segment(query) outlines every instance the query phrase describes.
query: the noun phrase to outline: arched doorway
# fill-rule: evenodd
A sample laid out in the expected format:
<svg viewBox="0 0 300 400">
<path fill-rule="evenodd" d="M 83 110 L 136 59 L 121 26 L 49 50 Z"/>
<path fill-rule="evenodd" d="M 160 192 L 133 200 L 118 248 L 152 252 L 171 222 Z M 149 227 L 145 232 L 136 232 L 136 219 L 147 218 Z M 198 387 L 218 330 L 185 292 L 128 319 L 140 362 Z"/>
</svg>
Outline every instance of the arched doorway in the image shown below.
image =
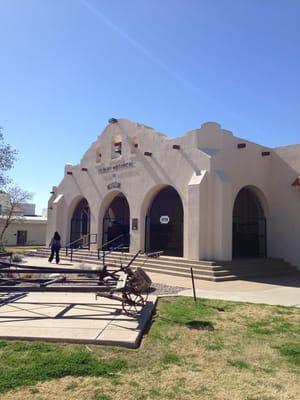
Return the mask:
<svg viewBox="0 0 300 400">
<path fill-rule="evenodd" d="M 70 240 L 70 244 L 74 247 L 78 247 L 89 243 L 90 227 L 90 209 L 87 201 L 84 197 L 76 206 L 71 219 Z"/>
<path fill-rule="evenodd" d="M 102 244 L 104 245 L 107 243 L 112 241 L 118 237 L 120 237 L 119 243 L 114 241 L 113 246 L 120 244 L 118 243 L 122 244 L 123 249 L 127 247 L 129 251 L 129 236 L 130 214 L 128 201 L 124 195 L 121 193 L 116 195 L 109 205 L 104 215 L 103 222 L 103 227 Z"/>
<path fill-rule="evenodd" d="M 266 219 L 263 207 L 255 189 L 251 187 L 244 187 L 238 194 L 235 201 L 233 211 L 233 257 L 238 258 L 246 258 L 267 257 L 267 233 Z"/>
<path fill-rule="evenodd" d="M 153 200 L 149 208 L 146 216 L 145 245 L 146 252 L 163 251 L 165 255 L 183 257 L 183 207 L 181 199 L 177 191 L 172 186 L 168 186 L 160 190 Z"/>
</svg>

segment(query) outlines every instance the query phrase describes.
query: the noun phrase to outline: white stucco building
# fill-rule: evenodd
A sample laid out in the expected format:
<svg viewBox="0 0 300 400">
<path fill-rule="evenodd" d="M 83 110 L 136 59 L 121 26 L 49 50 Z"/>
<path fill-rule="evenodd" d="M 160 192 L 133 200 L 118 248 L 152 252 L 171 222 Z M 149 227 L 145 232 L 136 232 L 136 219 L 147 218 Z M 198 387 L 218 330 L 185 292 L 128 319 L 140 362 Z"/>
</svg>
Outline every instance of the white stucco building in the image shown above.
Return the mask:
<svg viewBox="0 0 300 400">
<path fill-rule="evenodd" d="M 195 260 L 230 260 L 234 258 L 280 257 L 300 267 L 300 145 L 295 145 L 271 149 L 237 137 L 216 123 L 209 122 L 179 138 L 172 139 L 144 125 L 123 119 L 111 119 L 108 125 L 83 156 L 78 165 L 66 165 L 64 178 L 58 186 L 54 186 L 48 206 L 48 221 L 47 244 L 55 230 L 60 233 L 65 244 L 79 241 L 82 237 L 91 239 L 93 250 L 120 235 L 129 233 L 130 252 L 163 250 L 165 254 Z"/>
<path fill-rule="evenodd" d="M 12 246 L 17 245 L 45 245 L 46 239 L 46 234 L 47 216 L 39 216 L 35 214 L 35 204 L 31 203 L 20 203 L 15 208 L 9 225 L 5 231 L 3 239 L 3 244 Z M 0 233 L 5 225 L 7 216 L 10 212 L 11 207 L 8 193 L 0 192 Z"/>
</svg>

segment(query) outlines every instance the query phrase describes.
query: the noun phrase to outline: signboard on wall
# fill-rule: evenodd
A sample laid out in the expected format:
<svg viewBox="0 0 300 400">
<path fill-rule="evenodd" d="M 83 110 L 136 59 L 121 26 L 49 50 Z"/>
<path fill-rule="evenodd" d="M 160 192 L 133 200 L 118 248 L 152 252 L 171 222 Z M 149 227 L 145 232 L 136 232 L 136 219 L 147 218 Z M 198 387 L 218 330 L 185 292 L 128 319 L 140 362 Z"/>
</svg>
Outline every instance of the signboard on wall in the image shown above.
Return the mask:
<svg viewBox="0 0 300 400">
<path fill-rule="evenodd" d="M 113 182 L 109 184 L 108 183 L 107 188 L 108 190 L 113 189 L 119 188 L 121 187 L 121 183 L 117 182 Z"/>
<path fill-rule="evenodd" d="M 117 172 L 121 171 L 125 169 L 132 168 L 136 166 L 136 163 L 132 161 L 128 162 L 126 162 L 118 164 L 105 167 L 98 168 L 98 174 L 104 174 L 112 172 Z"/>
<path fill-rule="evenodd" d="M 163 224 L 168 224 L 170 220 L 169 216 L 160 216 L 160 223 Z"/>
<path fill-rule="evenodd" d="M 138 219 L 136 218 L 132 218 L 132 230 L 138 230 Z"/>
<path fill-rule="evenodd" d="M 97 242 L 97 234 L 90 234 L 90 244 L 96 244 Z"/>
</svg>

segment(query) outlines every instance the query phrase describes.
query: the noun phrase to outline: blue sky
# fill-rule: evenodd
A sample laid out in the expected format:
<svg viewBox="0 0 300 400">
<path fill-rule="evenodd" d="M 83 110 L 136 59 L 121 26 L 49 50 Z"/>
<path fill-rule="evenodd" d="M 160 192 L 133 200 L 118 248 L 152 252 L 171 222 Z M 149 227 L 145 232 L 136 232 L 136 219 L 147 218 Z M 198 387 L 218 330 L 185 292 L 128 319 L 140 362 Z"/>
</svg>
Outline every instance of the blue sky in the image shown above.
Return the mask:
<svg viewBox="0 0 300 400">
<path fill-rule="evenodd" d="M 300 2 L 295 0 L 53 0 L 0 0 L 0 124 L 4 129 L 6 141 L 19 150 L 19 158 L 11 175 L 23 188 L 35 193 L 34 199 L 39 212 L 46 206 L 51 188 L 62 180 L 65 162 L 78 163 L 83 154 L 104 128 L 109 117 L 123 117 L 149 125 L 172 137 L 179 136 L 207 121 L 215 121 L 238 136 L 272 147 L 300 142 Z"/>
</svg>

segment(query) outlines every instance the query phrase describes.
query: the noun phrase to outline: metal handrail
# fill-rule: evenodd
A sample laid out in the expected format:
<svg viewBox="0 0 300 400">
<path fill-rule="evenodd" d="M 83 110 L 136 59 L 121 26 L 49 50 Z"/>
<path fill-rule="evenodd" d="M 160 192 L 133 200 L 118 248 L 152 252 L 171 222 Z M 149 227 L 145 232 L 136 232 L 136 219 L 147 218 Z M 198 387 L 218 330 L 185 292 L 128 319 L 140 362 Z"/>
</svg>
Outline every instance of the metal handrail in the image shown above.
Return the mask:
<svg viewBox="0 0 300 400">
<path fill-rule="evenodd" d="M 105 243 L 98 248 L 98 250 L 101 250 L 109 244 L 114 242 L 122 237 L 129 235 L 127 234 L 121 234 L 119 235 L 113 239 Z"/>
<path fill-rule="evenodd" d="M 76 243 L 81 241 L 82 239 L 82 237 L 79 237 L 79 238 L 73 241 L 68 243 L 66 246 L 66 247 L 70 247 L 71 245 L 76 244 Z"/>
<path fill-rule="evenodd" d="M 117 250 L 123 247 L 124 245 L 124 243 L 120 243 L 117 245 L 107 250 L 104 249 L 108 246 L 108 245 L 113 243 L 122 238 L 128 237 L 131 235 L 127 234 L 122 234 L 120 235 L 119 235 L 113 239 L 105 243 L 101 246 L 98 249 L 98 260 L 102 259 L 103 260 L 103 264 L 105 264 L 105 256 L 111 253 L 112 252 Z M 100 257 L 100 253 L 102 250 L 102 257 Z"/>
<path fill-rule="evenodd" d="M 125 247 L 122 246 L 124 246 L 123 243 L 120 244 L 106 251 L 104 250 L 102 250 L 102 256 L 98 255 L 98 260 L 102 260 L 102 264 L 105 265 L 105 257 L 110 254 L 114 251 L 116 251 Z"/>
<path fill-rule="evenodd" d="M 80 243 L 82 241 L 82 237 L 79 238 L 65 245 L 66 255 L 67 257 L 68 255 L 68 249 L 71 249 L 71 246 L 75 244 Z"/>
<path fill-rule="evenodd" d="M 125 246 L 123 242 L 118 244 L 107 250 L 105 248 L 109 245 L 115 242 L 120 240 L 121 238 L 125 239 L 130 234 L 122 234 L 120 235 L 119 235 L 113 239 L 105 243 L 101 246 L 98 249 L 98 260 L 103 259 L 103 264 L 105 261 L 105 256 L 109 254 L 114 251 L 118 250 Z M 78 243 L 82 243 L 83 237 L 79 237 L 81 238 L 75 240 L 75 241 L 70 242 L 65 248 L 67 257 L 69 254 L 69 249 L 70 251 L 70 261 L 73 261 L 73 253 L 82 247 L 79 246 L 75 248 L 70 246 Z M 84 246 L 90 248 L 91 240 L 91 234 L 85 236 L 89 237 L 88 238 L 88 240 L 84 245 Z M 100 258 L 100 253 L 102 251 L 102 255 Z"/>
<path fill-rule="evenodd" d="M 66 256 L 68 256 L 68 249 L 70 249 L 71 253 L 70 257 L 70 261 L 73 261 L 73 252 L 78 250 L 79 248 L 83 248 L 83 246 L 79 246 L 75 248 L 70 246 L 73 245 L 77 243 L 81 243 L 83 240 L 83 236 L 79 237 L 81 238 L 75 240 L 75 241 L 69 243 L 66 247 Z M 90 248 L 91 240 L 91 234 L 89 234 L 84 236 L 88 237 L 88 240 L 85 244 L 84 242 L 84 247 L 86 247 Z"/>
</svg>

